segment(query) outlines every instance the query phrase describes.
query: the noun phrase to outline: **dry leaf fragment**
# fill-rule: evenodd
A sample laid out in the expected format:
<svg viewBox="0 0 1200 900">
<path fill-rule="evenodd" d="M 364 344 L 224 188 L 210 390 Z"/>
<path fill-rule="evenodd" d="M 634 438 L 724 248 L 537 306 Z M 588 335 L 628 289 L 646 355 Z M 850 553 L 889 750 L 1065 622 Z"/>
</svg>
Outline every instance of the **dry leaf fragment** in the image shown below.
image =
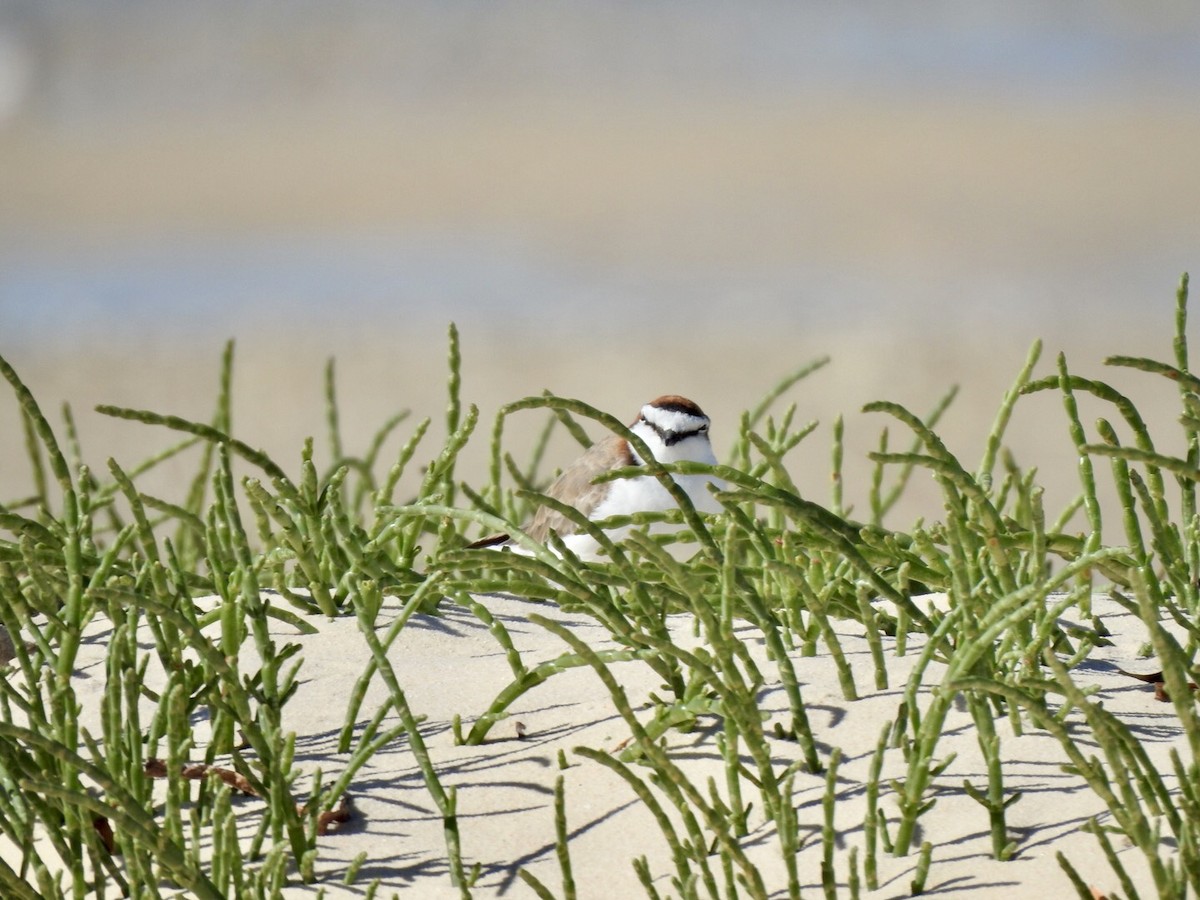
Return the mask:
<svg viewBox="0 0 1200 900">
<path fill-rule="evenodd" d="M 4 626 L 0 624 L 0 666 L 5 666 L 16 657 L 15 646 L 12 639 L 9 634 L 8 629 Z"/>
<path fill-rule="evenodd" d="M 353 820 L 355 816 L 353 802 L 349 794 L 345 794 L 337 807 L 318 816 L 317 825 L 317 835 L 326 835 L 331 831 L 336 830 L 336 826 Z M 308 804 L 301 805 L 297 804 L 298 813 L 302 818 L 307 812 Z"/>
<path fill-rule="evenodd" d="M 1154 686 L 1155 690 L 1155 699 L 1161 702 L 1169 702 L 1170 698 L 1165 688 L 1165 682 L 1162 670 L 1147 674 L 1140 674 L 1129 672 L 1118 667 L 1117 671 L 1121 674 Z M 1194 691 L 1198 690 L 1197 684 L 1189 682 L 1188 687 Z"/>
<path fill-rule="evenodd" d="M 244 776 L 231 769 L 203 764 L 183 765 L 179 773 L 183 779 L 197 780 L 212 776 L 218 778 L 233 789 L 250 796 L 259 796 L 257 791 Z M 164 778 L 169 776 L 164 760 L 156 758 L 148 758 L 144 765 L 144 771 L 150 778 Z"/>
<path fill-rule="evenodd" d="M 107 818 L 102 815 L 95 815 L 92 820 L 92 824 L 106 850 L 110 855 L 114 855 L 116 851 L 115 838 L 110 824 Z"/>
<path fill-rule="evenodd" d="M 1117 670 L 1119 674 L 1150 684 L 1163 683 L 1163 674 L 1161 670 L 1156 672 L 1145 674 L 1140 674 L 1127 671 L 1118 667 Z"/>
<path fill-rule="evenodd" d="M 348 794 L 342 797 L 341 801 L 337 807 L 322 814 L 318 817 L 317 830 L 318 836 L 327 834 L 332 830 L 337 830 L 337 826 L 353 820 L 355 815 L 351 798 Z"/>
</svg>

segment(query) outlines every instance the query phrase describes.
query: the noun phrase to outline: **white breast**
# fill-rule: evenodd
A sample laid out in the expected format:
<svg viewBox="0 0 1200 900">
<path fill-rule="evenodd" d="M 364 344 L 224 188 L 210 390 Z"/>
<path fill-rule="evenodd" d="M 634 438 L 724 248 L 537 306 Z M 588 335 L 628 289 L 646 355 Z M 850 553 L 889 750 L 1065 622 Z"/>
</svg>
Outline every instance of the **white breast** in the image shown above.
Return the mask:
<svg viewBox="0 0 1200 900">
<path fill-rule="evenodd" d="M 675 508 L 675 503 L 668 492 L 657 479 L 651 476 L 614 481 L 607 497 L 598 505 L 589 518 L 598 520 L 617 515 L 628 515 L 645 511 L 665 511 Z M 720 485 L 718 481 L 707 476 L 688 475 L 684 476 L 674 476 L 674 480 L 682 487 L 698 510 L 706 512 L 720 512 L 720 506 L 705 487 L 711 481 Z"/>
<path fill-rule="evenodd" d="M 610 490 L 589 515 L 589 520 L 598 521 L 613 516 L 673 510 L 676 505 L 669 493 L 655 477 L 647 475 L 634 478 L 621 479 L 610 482 Z M 638 422 L 632 428 L 646 443 L 655 458 L 664 464 L 685 460 L 715 464 L 716 460 L 706 434 L 698 434 L 667 447 L 652 428 Z M 721 512 L 721 507 L 706 486 L 711 482 L 723 489 L 723 483 L 718 479 L 700 475 L 676 475 L 672 478 L 688 495 L 697 510 L 710 513 Z M 583 559 L 597 559 L 599 547 L 588 535 L 576 534 L 563 538 L 569 548 Z M 612 540 L 620 542 L 631 530 L 631 525 L 606 531 Z M 672 526 L 655 525 L 650 530 L 660 533 Z"/>
</svg>

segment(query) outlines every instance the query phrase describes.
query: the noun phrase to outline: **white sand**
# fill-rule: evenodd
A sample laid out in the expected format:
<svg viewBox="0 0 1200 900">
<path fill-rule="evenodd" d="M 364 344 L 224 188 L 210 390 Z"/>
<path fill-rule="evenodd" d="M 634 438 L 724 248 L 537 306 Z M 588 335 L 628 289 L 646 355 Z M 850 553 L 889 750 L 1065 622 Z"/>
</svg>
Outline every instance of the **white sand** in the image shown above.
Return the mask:
<svg viewBox="0 0 1200 900">
<path fill-rule="evenodd" d="M 427 717 L 421 728 L 443 785 L 457 787 L 462 848 L 467 865 L 482 864 L 474 896 L 532 896 L 516 873 L 524 865 L 557 893 L 561 885 L 555 851 L 553 792 L 560 750 L 566 754 L 565 791 L 571 855 L 580 898 L 643 897 L 630 860 L 644 853 L 665 894 L 674 868 L 660 830 L 624 782 L 599 765 L 572 753 L 577 745 L 612 751 L 629 735 L 605 688 L 587 667 L 563 672 L 521 697 L 481 747 L 455 746 L 450 725 L 456 712 L 467 729 L 513 677 L 499 645 L 469 609 L 445 602 L 441 616 L 414 616 L 388 654 L 414 712 Z M 1075 896 L 1054 855 L 1062 850 L 1092 886 L 1108 891 L 1119 887 L 1093 837 L 1079 828 L 1105 809 L 1079 777 L 1062 772 L 1061 746 L 1031 728 L 1018 738 L 1000 721 L 1006 791 L 1024 792 L 1007 817 L 1018 855 L 1006 863 L 991 859 L 987 814 L 961 790 L 964 778 L 983 788 L 985 773 L 970 715 L 960 702 L 949 716 L 936 756 L 958 755 L 931 792 L 938 805 L 921 819 L 918 841 L 928 838 L 935 847 L 926 891 L 934 895 L 990 898 Z M 378 754 L 355 778 L 351 791 L 357 816 L 352 823 L 320 839 L 319 885 L 290 887 L 285 896 L 360 897 L 371 879 L 381 879 L 379 896 L 457 897 L 450 884 L 439 815 L 404 739 Z M 839 629 L 862 699 L 847 703 L 839 689 L 832 661 L 826 653 L 794 660 L 823 761 L 834 746 L 845 754 L 838 776 L 836 874 L 845 889 L 849 848 L 863 845 L 864 788 L 872 752 L 884 723 L 894 720 L 920 641 L 911 637 L 906 657 L 888 656 L 889 689 L 874 691 L 871 660 L 860 627 L 846 622 Z M 342 769 L 346 757 L 335 752 L 348 697 L 369 656 L 354 617 L 320 622 L 320 633 L 305 637 L 272 620 L 279 645 L 296 641 L 304 647 L 303 683 L 285 711 L 287 727 L 297 733 L 297 763 L 307 770 L 319 764 L 328 783 Z M 1172 705 L 1156 701 L 1151 687 L 1117 673 L 1114 666 L 1150 672 L 1154 661 L 1136 659 L 1146 635 L 1140 622 L 1099 597 L 1096 606 L 1114 635 L 1114 646 L 1100 649 L 1076 672 L 1078 684 L 1097 684 L 1105 706 L 1133 728 L 1158 766 L 1165 769 L 1170 747 L 1184 749 Z M 565 653 L 565 643 L 526 617 L 534 611 L 561 621 L 594 648 L 610 647 L 607 631 L 587 617 L 508 597 L 484 596 L 480 601 L 507 627 L 527 667 Z M 798 859 L 804 895 L 819 895 L 823 776 L 800 773 L 795 780 L 795 799 L 802 834 L 811 836 Z M 711 774 L 724 786 L 723 768 L 714 743 L 714 720 L 703 720 L 694 733 L 671 733 L 666 741 L 679 765 L 700 787 Z M 748 850 L 774 895 L 782 896 L 787 884 L 772 828 L 761 821 L 756 790 L 746 783 L 744 797 L 755 801 Z M 76 687 L 87 717 L 95 713 L 103 687 L 104 636 L 84 644 Z M 754 630 L 742 627 L 739 632 L 769 679 L 759 698 L 770 727 L 786 714 L 786 700 Z M 895 859 L 880 852 L 880 890 L 862 894 L 878 898 L 908 896 L 917 854 Z M 612 665 L 636 707 L 660 681 L 643 663 Z M 1124 862 L 1140 889 L 1153 892 L 1140 854 L 1118 836 Z M 773 740 L 770 745 L 779 769 L 799 756 L 798 744 Z M 347 864 L 364 850 L 368 854 L 356 887 L 341 886 Z M 358 719 L 366 721 L 387 695 L 377 677 Z M 883 781 L 904 774 L 900 750 L 887 751 Z M 690 619 L 676 615 L 670 624 L 681 643 L 693 643 Z M 261 801 L 245 798 L 234 801 L 252 824 Z M 898 814 L 885 785 L 882 800 L 893 830 Z M 248 644 L 240 662 L 246 672 L 256 665 Z M 926 680 L 940 679 L 945 667 L 933 664 Z M 395 613 L 386 609 L 380 616 L 380 633 Z M 1081 729 L 1080 742 L 1099 752 Z"/>
</svg>

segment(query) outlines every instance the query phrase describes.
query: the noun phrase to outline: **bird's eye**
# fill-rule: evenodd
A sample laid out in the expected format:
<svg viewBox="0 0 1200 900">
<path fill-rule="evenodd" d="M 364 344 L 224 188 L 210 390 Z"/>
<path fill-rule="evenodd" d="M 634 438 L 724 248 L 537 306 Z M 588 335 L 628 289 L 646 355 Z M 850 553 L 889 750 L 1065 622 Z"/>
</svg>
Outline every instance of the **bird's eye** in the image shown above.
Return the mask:
<svg viewBox="0 0 1200 900">
<path fill-rule="evenodd" d="M 698 429 L 700 433 L 707 433 L 709 429 L 709 425 L 705 424 Z"/>
</svg>

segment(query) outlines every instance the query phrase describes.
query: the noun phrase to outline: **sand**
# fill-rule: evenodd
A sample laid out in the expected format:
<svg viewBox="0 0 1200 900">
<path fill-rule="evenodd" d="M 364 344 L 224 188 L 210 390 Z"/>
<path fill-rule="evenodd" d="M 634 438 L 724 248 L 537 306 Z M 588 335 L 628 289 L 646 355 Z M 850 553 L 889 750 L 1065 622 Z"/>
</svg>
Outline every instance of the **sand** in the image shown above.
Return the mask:
<svg viewBox="0 0 1200 900">
<path fill-rule="evenodd" d="M 569 848 L 580 898 L 643 897 L 630 860 L 645 854 L 659 890 L 668 893 L 673 866 L 662 832 L 628 786 L 607 769 L 574 753 L 577 746 L 615 751 L 630 735 L 598 677 L 587 667 L 564 671 L 521 697 L 481 746 L 455 746 L 451 724 L 457 714 L 467 729 L 513 677 L 500 646 L 472 611 L 446 600 L 438 616 L 415 615 L 388 653 L 413 712 L 426 717 L 420 728 L 443 786 L 456 786 L 463 855 L 468 866 L 481 865 L 474 897 L 533 896 L 516 874 L 524 866 L 557 892 L 561 883 L 555 851 L 554 784 L 564 776 Z M 1094 837 L 1079 828 L 1094 815 L 1107 822 L 1104 806 L 1079 778 L 1059 768 L 1065 760 L 1060 744 L 1033 728 L 1016 738 L 1000 720 L 1006 791 L 1023 792 L 1007 818 L 1017 855 L 1005 863 L 991 858 L 987 813 L 961 789 L 964 779 L 983 787 L 985 772 L 970 714 L 961 702 L 950 713 L 936 756 L 957 756 L 934 784 L 935 808 L 921 818 L 918 838 L 935 846 L 926 891 L 934 896 L 989 898 L 1074 895 L 1054 856 L 1061 850 L 1100 892 L 1119 888 Z M 371 879 L 380 879 L 380 896 L 458 897 L 448 876 L 441 820 L 405 740 L 398 740 L 374 757 L 352 782 L 353 820 L 319 840 L 318 884 L 288 887 L 285 897 L 361 897 Z M 905 682 L 922 642 L 913 637 L 902 658 L 886 637 L 888 688 L 875 690 L 870 657 L 861 627 L 845 621 L 837 629 L 855 674 L 860 700 L 846 702 L 827 653 L 793 658 L 822 760 L 837 746 L 843 754 L 837 785 L 835 873 L 845 891 L 850 847 L 862 848 L 866 773 L 882 726 L 896 716 Z M 320 631 L 308 637 L 272 620 L 276 642 L 301 644 L 305 661 L 299 691 L 285 709 L 285 725 L 297 734 L 297 764 L 308 773 L 319 764 L 327 782 L 337 775 L 347 759 L 335 749 L 350 692 L 369 657 L 354 617 L 319 621 Z M 1146 634 L 1140 622 L 1101 596 L 1095 608 L 1114 635 L 1112 647 L 1098 648 L 1076 674 L 1078 685 L 1095 685 L 1106 708 L 1131 727 L 1161 770 L 1172 747 L 1186 751 L 1172 705 L 1155 700 L 1153 688 L 1116 672 L 1116 667 L 1150 672 L 1155 663 L 1137 657 Z M 507 596 L 487 595 L 476 599 L 507 627 L 524 663 L 530 667 L 566 652 L 563 641 L 527 618 L 535 612 L 558 621 L 597 650 L 612 645 L 607 631 L 589 617 Z M 823 775 L 798 774 L 794 794 L 801 834 L 810 836 L 798 859 L 802 890 L 810 897 L 820 892 Z M 665 745 L 690 779 L 701 786 L 710 775 L 725 784 L 715 741 L 716 719 L 702 719 L 694 732 L 668 734 Z M 753 811 L 747 851 L 775 896 L 783 896 L 787 882 L 772 828 Z M 88 720 L 103 692 L 105 635 L 98 632 L 83 645 L 75 687 Z M 786 700 L 756 631 L 744 626 L 737 632 L 768 676 L 758 699 L 769 728 L 786 713 Z M 879 856 L 880 888 L 862 895 L 875 898 L 908 897 L 917 856 Z M 611 666 L 637 710 L 659 681 L 644 664 L 629 662 Z M 1139 889 L 1153 895 L 1144 860 L 1119 837 L 1115 841 Z M 769 747 L 779 769 L 800 756 L 797 743 L 772 739 Z M 669 621 L 677 642 L 695 644 L 690 617 L 677 615 Z M 377 677 L 361 710 L 360 726 L 386 697 Z M 904 774 L 900 750 L 887 751 L 883 781 Z M 341 885 L 348 863 L 365 852 L 357 886 Z M 244 797 L 235 802 L 250 829 L 261 801 Z M 898 815 L 886 786 L 881 804 L 893 824 Z M 245 671 L 256 665 L 249 643 L 240 658 Z M 937 683 L 945 668 L 933 663 L 925 683 Z M 396 610 L 384 608 L 377 626 L 383 632 Z M 1089 733 L 1081 729 L 1079 741 L 1097 753 Z"/>
<path fill-rule="evenodd" d="M 464 851 L 470 861 L 484 864 L 478 895 L 527 894 L 515 873 L 522 864 L 557 889 L 552 796 L 559 750 L 568 754 L 565 788 L 575 879 L 583 897 L 641 896 L 630 859 L 645 852 L 659 876 L 672 871 L 666 845 L 654 822 L 623 783 L 600 766 L 571 754 L 576 745 L 613 750 L 629 735 L 604 687 L 589 669 L 559 675 L 524 697 L 482 748 L 454 747 L 448 726 L 455 711 L 469 723 L 511 679 L 507 665 L 478 619 L 452 606 L 443 619 L 422 618 L 406 628 L 391 655 L 414 709 L 430 716 L 431 751 L 448 783 L 459 786 Z M 1061 849 L 1085 876 L 1104 891 L 1116 887 L 1094 837 L 1079 831 L 1080 824 L 1105 809 L 1080 780 L 1057 769 L 1064 755 L 1056 741 L 1032 732 L 1004 740 L 1006 787 L 1026 795 L 1010 811 L 1011 836 L 1019 843 L 1016 859 L 1002 863 L 991 859 L 986 812 L 960 790 L 964 778 L 982 787 L 985 772 L 969 714 L 963 705 L 950 716 L 938 755 L 958 757 L 937 783 L 938 806 L 922 822 L 921 837 L 935 844 L 928 890 L 975 897 L 1012 897 L 1036 886 L 1050 896 L 1069 896 L 1071 888 L 1054 857 Z M 873 691 L 869 653 L 858 628 L 846 622 L 840 629 L 862 699 L 846 703 L 827 654 L 795 660 L 822 758 L 834 747 L 842 748 L 837 810 L 839 880 L 845 885 L 848 849 L 862 843 L 865 778 L 882 723 L 895 718 L 907 675 L 921 644 L 912 640 L 906 657 L 889 657 L 889 689 Z M 361 849 L 370 852 L 369 871 L 389 886 L 419 885 L 433 897 L 441 863 L 440 825 L 403 746 L 381 757 L 354 793 L 362 830 L 322 841 L 331 876 Z M 1153 697 L 1152 689 L 1115 672 L 1113 660 L 1136 669 L 1135 653 L 1145 636 L 1138 621 L 1102 601 L 1100 613 L 1117 636 L 1114 646 L 1097 652 L 1080 674 L 1081 683 L 1099 685 L 1106 707 L 1135 728 L 1160 766 L 1170 746 L 1182 747 L 1173 710 Z M 321 735 L 340 726 L 339 702 L 346 689 L 333 672 L 325 675 L 326 660 L 337 659 L 345 677 L 361 669 L 361 651 L 342 646 L 359 642 L 352 621 L 337 621 L 312 640 L 330 643 L 330 653 L 307 651 L 314 675 L 311 706 L 302 693 L 294 708 L 323 710 L 309 728 Z M 516 599 L 494 596 L 481 601 L 508 626 L 527 665 L 566 651 L 562 641 L 525 619 L 530 610 L 549 611 Z M 801 831 L 813 837 L 798 860 L 804 891 L 819 891 L 822 776 L 800 774 L 795 785 Z M 724 776 L 710 721 L 692 734 L 670 734 L 667 744 L 694 783 Z M 768 827 L 759 822 L 749 842 L 770 888 L 778 893 L 787 883 Z M 908 896 L 916 855 L 880 858 L 880 897 Z M 632 700 L 643 700 L 659 681 L 645 666 L 631 663 L 614 667 Z M 550 612 L 595 648 L 609 645 L 606 631 L 589 619 Z M 771 720 L 781 721 L 787 705 L 778 681 L 768 681 L 759 703 Z M 770 672 L 761 641 L 748 627 L 739 634 L 754 650 L 756 661 Z M 777 760 L 790 762 L 799 756 L 796 744 L 775 740 L 771 749 Z M 883 779 L 903 774 L 900 752 L 887 754 Z M 689 641 L 691 619 L 680 615 L 671 622 L 680 640 Z M 1122 860 L 1146 887 L 1144 867 L 1131 851 Z M 944 668 L 934 665 L 929 680 L 940 678 Z M 524 725 L 524 738 L 514 736 L 517 721 Z"/>
</svg>

